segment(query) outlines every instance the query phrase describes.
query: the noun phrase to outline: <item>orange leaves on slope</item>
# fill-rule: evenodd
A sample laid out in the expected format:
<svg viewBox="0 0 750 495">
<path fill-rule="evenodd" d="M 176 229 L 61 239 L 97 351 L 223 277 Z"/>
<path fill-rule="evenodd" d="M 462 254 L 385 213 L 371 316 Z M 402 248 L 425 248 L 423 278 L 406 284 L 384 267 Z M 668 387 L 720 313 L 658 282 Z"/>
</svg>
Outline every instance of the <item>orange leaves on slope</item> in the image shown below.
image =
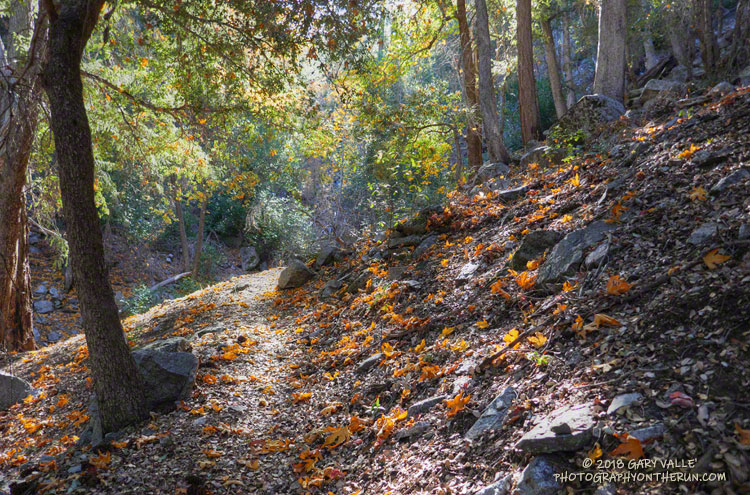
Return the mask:
<svg viewBox="0 0 750 495">
<path fill-rule="evenodd" d="M 518 338 L 519 334 L 519 332 L 516 328 L 512 328 L 503 338 L 503 340 L 506 344 L 507 345 L 511 343 Z M 516 344 L 513 349 L 518 349 L 520 346 L 520 344 Z"/>
<path fill-rule="evenodd" d="M 293 401 L 294 405 L 295 404 L 309 400 L 313 393 L 309 392 L 305 392 L 307 393 L 292 393 Z"/>
<path fill-rule="evenodd" d="M 739 424 L 735 422 L 735 430 L 738 435 L 739 439 L 739 443 L 743 445 L 750 445 L 750 429 L 745 429 L 741 428 Z"/>
<path fill-rule="evenodd" d="M 633 284 L 628 283 L 618 275 L 612 275 L 609 279 L 607 283 L 606 289 L 608 294 L 615 295 L 621 295 L 629 291 Z"/>
<path fill-rule="evenodd" d="M 408 412 L 397 406 L 391 410 L 390 414 L 386 415 L 384 414 L 375 422 L 374 427 L 377 433 L 377 439 L 374 446 L 377 449 L 393 432 L 397 423 L 407 418 Z"/>
<path fill-rule="evenodd" d="M 501 280 L 497 281 L 491 285 L 490 289 L 492 294 L 497 294 L 503 297 L 508 300 L 512 298 L 511 297 L 509 293 L 508 293 L 502 288 L 504 284 Z"/>
<path fill-rule="evenodd" d="M 486 329 L 489 327 L 489 323 L 485 319 L 482 320 L 475 323 L 475 324 L 478 328 L 482 329 Z"/>
<path fill-rule="evenodd" d="M 638 439 L 625 433 L 621 435 L 616 434 L 614 435 L 620 439 L 621 443 L 617 448 L 610 452 L 610 455 L 615 456 L 622 455 L 631 460 L 642 458 L 644 454 L 641 443 Z"/>
<path fill-rule="evenodd" d="M 89 460 L 90 463 L 100 469 L 108 469 L 111 461 L 111 453 L 108 451 L 96 456 L 92 456 Z"/>
<path fill-rule="evenodd" d="M 527 340 L 535 347 L 539 348 L 543 346 L 547 341 L 548 340 L 546 336 L 540 332 L 536 332 L 534 335 L 530 336 Z"/>
<path fill-rule="evenodd" d="M 351 436 L 351 432 L 347 426 L 340 427 L 328 427 L 324 430 L 329 434 L 326 438 L 323 446 L 332 449 L 341 445 L 347 441 Z"/>
<path fill-rule="evenodd" d="M 586 338 L 586 334 L 598 329 L 603 326 L 610 327 L 618 327 L 622 324 L 617 320 L 605 314 L 594 314 L 594 321 L 591 323 L 583 326 L 580 330 L 575 332 L 582 338 Z"/>
<path fill-rule="evenodd" d="M 701 149 L 700 147 L 695 145 L 696 144 L 691 144 L 691 146 L 676 156 L 679 158 L 689 160 L 693 155 L 693 154 Z"/>
<path fill-rule="evenodd" d="M 516 282 L 522 289 L 526 290 L 530 289 L 534 286 L 537 276 L 538 275 L 531 275 L 528 271 L 524 271 L 520 273 L 520 274 L 513 270 L 507 270 L 514 278 Z"/>
<path fill-rule="evenodd" d="M 707 191 L 701 186 L 695 186 L 691 192 L 688 196 L 691 201 L 705 201 L 707 198 Z"/>
<path fill-rule="evenodd" d="M 449 418 L 455 416 L 459 412 L 464 409 L 466 404 L 470 401 L 471 395 L 464 397 L 463 395 L 463 391 L 461 391 L 452 399 L 445 400 L 446 404 L 448 408 L 447 415 Z"/>
<path fill-rule="evenodd" d="M 218 458 L 223 456 L 224 454 L 223 452 L 214 450 L 212 449 L 203 449 L 202 452 L 209 458 Z"/>
<path fill-rule="evenodd" d="M 704 256 L 703 260 L 709 270 L 714 270 L 719 265 L 730 259 L 730 256 L 723 255 L 719 253 L 719 248 L 710 251 Z"/>
</svg>

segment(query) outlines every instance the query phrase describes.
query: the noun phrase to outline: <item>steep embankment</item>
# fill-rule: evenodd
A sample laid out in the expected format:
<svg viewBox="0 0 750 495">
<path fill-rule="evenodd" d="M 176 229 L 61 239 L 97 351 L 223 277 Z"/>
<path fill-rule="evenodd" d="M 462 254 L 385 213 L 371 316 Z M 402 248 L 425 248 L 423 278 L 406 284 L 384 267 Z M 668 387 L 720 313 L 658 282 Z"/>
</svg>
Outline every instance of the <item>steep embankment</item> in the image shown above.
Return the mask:
<svg viewBox="0 0 750 495">
<path fill-rule="evenodd" d="M 568 490 L 589 493 L 740 493 L 748 489 L 750 429 L 747 395 L 750 380 L 748 340 L 750 292 L 750 194 L 750 91 L 708 98 L 681 116 L 670 114 L 645 122 L 619 121 L 603 133 L 598 146 L 567 161 L 544 167 L 534 163 L 505 180 L 492 177 L 471 192 L 454 194 L 449 204 L 409 220 L 381 241 L 368 240 L 337 262 L 320 267 L 315 280 L 296 290 L 271 293 L 278 271 L 245 276 L 178 300 L 125 322 L 134 345 L 169 336 L 186 336 L 201 360 L 195 392 L 179 409 L 121 433 L 102 456 L 69 446 L 83 421 L 86 392 L 85 352 L 80 337 L 17 360 L 16 369 L 47 393 L 0 416 L 0 462 L 10 478 L 44 470 L 38 481 L 61 492 L 75 485 L 85 492 L 242 493 L 477 493 L 542 494 Z"/>
</svg>

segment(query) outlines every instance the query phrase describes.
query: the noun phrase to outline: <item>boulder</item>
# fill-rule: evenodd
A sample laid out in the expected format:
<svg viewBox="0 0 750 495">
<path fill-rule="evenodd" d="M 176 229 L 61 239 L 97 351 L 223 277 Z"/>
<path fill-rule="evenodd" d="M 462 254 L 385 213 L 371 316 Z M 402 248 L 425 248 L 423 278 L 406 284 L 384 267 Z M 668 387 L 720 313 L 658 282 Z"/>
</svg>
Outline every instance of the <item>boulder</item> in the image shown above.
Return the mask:
<svg viewBox="0 0 750 495">
<path fill-rule="evenodd" d="M 750 65 L 749 65 L 739 73 L 735 81 L 737 82 L 739 86 L 745 87 L 750 85 Z"/>
<path fill-rule="evenodd" d="M 678 97 L 683 95 L 688 90 L 684 83 L 676 81 L 657 79 L 651 79 L 645 85 L 638 102 L 642 105 L 651 100 L 657 97 L 663 96 Z"/>
<path fill-rule="evenodd" d="M 513 479 L 513 475 L 506 475 L 498 481 L 490 485 L 486 486 L 478 491 L 473 494 L 475 495 L 509 495 L 511 488 Z"/>
<path fill-rule="evenodd" d="M 240 253 L 242 271 L 247 272 L 256 269 L 260 263 L 260 258 L 258 253 L 255 247 L 250 246 L 241 248 Z"/>
<path fill-rule="evenodd" d="M 478 263 L 469 262 L 464 264 L 455 278 L 455 283 L 458 285 L 464 284 L 472 279 L 480 266 Z"/>
<path fill-rule="evenodd" d="M 331 263 L 340 255 L 340 251 L 338 247 L 330 245 L 327 245 L 322 247 L 316 259 L 315 263 L 315 267 L 319 269 L 320 268 Z"/>
<path fill-rule="evenodd" d="M 713 96 L 724 96 L 735 91 L 736 87 L 732 84 L 726 81 L 722 81 L 714 86 L 709 90 L 708 95 Z"/>
<path fill-rule="evenodd" d="M 510 168 L 507 164 L 500 162 L 493 163 L 487 162 L 481 166 L 477 172 L 477 183 L 483 183 L 491 179 L 498 177 L 507 176 L 510 172 Z"/>
<path fill-rule="evenodd" d="M 691 234 L 687 241 L 690 244 L 697 246 L 703 245 L 715 237 L 718 232 L 718 226 L 714 223 L 709 222 L 701 225 L 694 230 Z"/>
<path fill-rule="evenodd" d="M 384 356 L 382 353 L 377 353 L 362 361 L 359 365 L 356 370 L 356 372 L 361 374 L 366 373 L 380 362 Z"/>
<path fill-rule="evenodd" d="M 521 474 L 521 478 L 514 492 L 514 495 L 547 495 L 559 493 L 563 490 L 563 486 L 554 474 L 559 474 L 560 470 L 547 456 L 541 456 L 533 459 Z"/>
<path fill-rule="evenodd" d="M 521 186 L 519 187 L 505 190 L 497 191 L 495 192 L 494 197 L 499 200 L 503 202 L 511 202 L 524 195 L 525 195 L 528 190 L 528 186 Z"/>
<path fill-rule="evenodd" d="M 565 276 L 574 272 L 583 259 L 583 251 L 601 241 L 607 233 L 617 229 L 617 224 L 600 221 L 595 221 L 584 228 L 576 230 L 566 235 L 552 250 L 549 256 L 540 269 L 538 283 L 553 282 L 558 282 Z"/>
<path fill-rule="evenodd" d="M 427 237 L 417 246 L 412 254 L 413 258 L 416 259 L 420 258 L 425 252 L 437 242 L 438 236 L 433 234 Z"/>
<path fill-rule="evenodd" d="M 590 134 L 594 131 L 601 125 L 618 119 L 625 114 L 625 108 L 623 104 L 614 99 L 604 95 L 595 94 L 584 96 L 575 104 L 562 116 L 551 130 L 552 134 L 572 135 L 581 131 L 585 133 Z"/>
<path fill-rule="evenodd" d="M 33 388 L 29 383 L 22 379 L 4 372 L 0 371 L 0 411 L 4 411 L 14 404 L 18 403 L 28 396 L 33 393 Z"/>
<path fill-rule="evenodd" d="M 164 352 L 156 350 L 142 349 L 132 353 L 138 368 L 144 380 L 147 399 L 150 410 L 171 410 L 175 402 L 189 397 L 194 382 L 199 360 L 192 353 L 184 352 Z"/>
<path fill-rule="evenodd" d="M 323 287 L 319 293 L 319 298 L 328 298 L 343 287 L 343 281 L 335 279 L 333 280 L 329 280 Z"/>
<path fill-rule="evenodd" d="M 485 409 L 480 417 L 468 431 L 465 435 L 466 439 L 474 440 L 489 431 L 495 430 L 501 427 L 503 423 L 508 410 L 517 396 L 516 391 L 511 387 L 507 387 L 504 391 L 491 402 Z"/>
<path fill-rule="evenodd" d="M 739 183 L 750 178 L 750 171 L 745 168 L 741 168 L 737 170 L 719 180 L 710 190 L 710 194 L 715 195 L 734 185 Z"/>
<path fill-rule="evenodd" d="M 587 269 L 595 268 L 601 265 L 601 264 L 608 255 L 609 254 L 610 244 L 606 242 L 599 245 L 599 246 L 586 256 L 585 261 L 585 265 Z"/>
<path fill-rule="evenodd" d="M 146 350 L 162 352 L 189 352 L 192 350 L 192 346 L 186 338 L 182 337 L 173 337 L 170 338 L 154 341 L 142 347 L 141 350 Z"/>
<path fill-rule="evenodd" d="M 525 270 L 527 262 L 542 256 L 546 250 L 554 246 L 561 239 L 562 235 L 556 231 L 546 230 L 536 230 L 524 236 L 519 247 L 515 252 L 511 260 L 511 267 L 515 270 Z"/>
<path fill-rule="evenodd" d="M 428 398 L 413 404 L 408 409 L 408 417 L 414 417 L 420 414 L 427 412 L 448 398 L 449 397 L 445 395 L 441 395 Z"/>
<path fill-rule="evenodd" d="M 48 300 L 42 300 L 38 301 L 34 301 L 33 306 L 34 312 L 41 314 L 49 313 L 54 311 L 55 307 L 53 302 Z"/>
<path fill-rule="evenodd" d="M 516 444 L 516 448 L 528 454 L 537 454 L 579 450 L 591 442 L 593 435 L 593 429 L 595 425 L 594 410 L 589 404 L 573 406 L 565 406 L 554 411 L 544 418 L 531 430 L 524 435 Z"/>
<path fill-rule="evenodd" d="M 280 274 L 278 282 L 278 288 L 282 290 L 296 288 L 301 286 L 314 277 L 314 272 L 308 268 L 305 264 L 298 260 L 292 260 L 286 268 Z"/>
<path fill-rule="evenodd" d="M 385 246 L 389 249 L 396 249 L 402 247 L 418 246 L 422 240 L 422 235 L 408 235 L 404 237 L 399 237 L 388 239 Z"/>
<path fill-rule="evenodd" d="M 526 169 L 531 163 L 536 163 L 541 167 L 547 167 L 553 164 L 559 163 L 566 157 L 567 153 L 564 149 L 549 147 L 551 146 L 538 146 L 525 153 L 522 157 L 519 165 L 522 169 Z"/>
<path fill-rule="evenodd" d="M 667 79 L 671 81 L 682 83 L 687 82 L 689 74 L 688 73 L 688 68 L 683 65 L 678 65 L 673 68 L 669 74 Z"/>
<path fill-rule="evenodd" d="M 389 266 L 386 277 L 389 280 L 394 281 L 402 279 L 406 274 L 409 269 L 409 266 Z"/>
<path fill-rule="evenodd" d="M 396 224 L 394 228 L 395 231 L 404 236 L 410 236 L 414 235 L 421 236 L 428 232 L 428 226 L 429 218 L 434 214 L 440 213 L 443 209 L 443 207 L 439 205 L 436 205 L 424 208 L 418 212 L 415 216 L 409 218 Z"/>
</svg>

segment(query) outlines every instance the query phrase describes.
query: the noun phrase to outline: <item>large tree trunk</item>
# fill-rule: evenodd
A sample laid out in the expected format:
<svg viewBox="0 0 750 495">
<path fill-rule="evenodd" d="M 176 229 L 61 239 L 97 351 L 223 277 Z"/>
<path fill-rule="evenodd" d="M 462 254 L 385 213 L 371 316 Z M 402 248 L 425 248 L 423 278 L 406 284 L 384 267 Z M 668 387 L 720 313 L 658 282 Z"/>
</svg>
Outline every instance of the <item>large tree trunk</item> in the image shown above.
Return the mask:
<svg viewBox="0 0 750 495">
<path fill-rule="evenodd" d="M 701 44 L 701 48 L 704 65 L 707 75 L 711 76 L 715 73 L 719 56 L 719 51 L 713 26 L 713 20 L 714 16 L 713 7 L 713 0 L 696 0 L 697 25 Z"/>
<path fill-rule="evenodd" d="M 563 27 L 562 46 L 563 69 L 565 78 L 566 94 L 566 101 L 568 109 L 576 103 L 576 96 L 575 89 L 572 66 L 571 41 L 570 36 L 570 16 L 568 12 L 564 12 L 562 20 Z"/>
<path fill-rule="evenodd" d="M 194 256 L 192 272 L 194 278 L 197 278 L 199 274 L 200 262 L 203 242 L 205 221 L 205 217 L 207 206 L 208 197 L 204 196 L 201 202 L 199 221 L 197 237 L 196 243 L 194 251 Z"/>
<path fill-rule="evenodd" d="M 688 2 L 678 6 L 675 6 L 667 11 L 668 27 L 668 35 L 673 55 L 679 64 L 685 66 L 688 71 L 688 79 L 692 79 L 694 43 L 695 37 L 691 28 L 692 20 L 692 6 Z"/>
<path fill-rule="evenodd" d="M 624 102 L 626 61 L 626 0 L 601 0 L 599 17 L 597 57 L 593 93 L 606 95 L 620 102 Z"/>
<path fill-rule="evenodd" d="M 562 90 L 559 66 L 557 58 L 551 21 L 547 18 L 541 20 L 541 25 L 543 34 L 545 50 L 545 55 L 550 83 L 553 98 L 557 117 L 559 118 L 563 116 L 567 110 L 566 102 Z"/>
<path fill-rule="evenodd" d="M 502 135 L 499 128 L 499 120 L 495 90 L 491 69 L 492 57 L 492 50 L 489 31 L 487 7 L 485 0 L 476 0 L 476 31 L 477 53 L 479 72 L 479 100 L 484 132 L 491 162 L 503 162 L 507 164 L 510 160 L 510 156 L 504 144 Z"/>
<path fill-rule="evenodd" d="M 726 69 L 731 70 L 735 68 L 742 68 L 746 66 L 747 62 L 750 62 L 750 48 L 747 41 L 750 37 L 750 0 L 739 0 L 736 8 L 735 21 L 735 25 L 731 37 L 732 43 L 726 65 Z"/>
<path fill-rule="evenodd" d="M 531 0 L 517 0 L 517 40 L 518 56 L 519 104 L 522 140 L 524 145 L 533 140 L 541 139 L 541 134 L 538 101 L 534 71 L 531 8 Z"/>
<path fill-rule="evenodd" d="M 68 0 L 61 4 L 59 13 L 51 1 L 44 2 L 50 17 L 48 58 L 43 71 L 43 85 L 49 101 L 51 113 L 51 127 L 54 137 L 62 202 L 72 265 L 89 354 L 89 367 L 93 382 L 104 432 L 115 431 L 147 417 L 147 408 L 142 380 L 129 349 L 120 321 L 104 258 L 104 250 L 98 214 L 94 198 L 94 174 L 95 168 L 90 129 L 84 103 L 80 67 L 82 53 L 96 23 L 104 0 Z"/>
<path fill-rule="evenodd" d="M 464 87 L 468 108 L 469 106 L 466 137 L 468 152 L 468 164 L 470 169 L 477 170 L 482 164 L 482 140 L 480 130 L 480 123 L 476 116 L 478 105 L 478 99 L 476 85 L 476 72 L 472 50 L 471 37 L 466 12 L 465 0 L 457 0 L 457 9 L 456 16 L 459 24 L 460 40 L 461 64 L 463 72 Z"/>
<path fill-rule="evenodd" d="M 34 350 L 32 307 L 32 295 L 28 257 L 28 231 L 24 191 L 28 162 L 36 130 L 40 87 L 40 61 L 46 41 L 46 17 L 42 12 L 33 23 L 33 3 L 13 1 L 10 8 L 11 14 L 8 20 L 8 43 L 7 48 L 0 39 L 0 109 L 2 113 L 0 119 L 0 349 L 15 351 Z M 13 41 L 13 35 L 26 34 L 30 31 L 32 35 L 26 66 L 19 66 L 19 52 Z"/>
</svg>

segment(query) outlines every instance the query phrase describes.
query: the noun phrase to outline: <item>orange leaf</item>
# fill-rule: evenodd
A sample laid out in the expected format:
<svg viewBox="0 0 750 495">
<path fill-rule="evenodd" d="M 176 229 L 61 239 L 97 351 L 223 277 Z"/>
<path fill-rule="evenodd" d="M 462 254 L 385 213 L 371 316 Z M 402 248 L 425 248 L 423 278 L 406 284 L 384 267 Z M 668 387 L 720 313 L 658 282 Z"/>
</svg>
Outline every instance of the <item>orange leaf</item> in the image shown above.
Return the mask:
<svg viewBox="0 0 750 495">
<path fill-rule="evenodd" d="M 704 256 L 703 260 L 709 270 L 713 270 L 719 265 L 730 259 L 730 257 L 725 255 L 719 254 L 719 249 L 718 248 L 711 251 Z"/>
<path fill-rule="evenodd" d="M 211 449 L 203 449 L 202 452 L 209 458 L 218 458 L 224 455 L 224 453 L 220 451 L 218 451 Z"/>
<path fill-rule="evenodd" d="M 608 294 L 615 295 L 621 295 L 629 291 L 632 286 L 633 285 L 628 283 L 618 275 L 614 275 L 609 278 L 607 285 L 607 290 Z"/>
<path fill-rule="evenodd" d="M 351 433 L 348 427 L 340 427 L 339 428 L 333 427 L 326 428 L 326 431 L 330 433 L 325 440 L 324 445 L 330 449 L 332 449 L 341 445 L 347 441 L 351 437 Z"/>
<path fill-rule="evenodd" d="M 640 440 L 625 433 L 622 435 L 616 435 L 622 443 L 609 454 L 613 456 L 623 455 L 632 460 L 642 458 L 644 454 Z"/>
<path fill-rule="evenodd" d="M 743 445 L 750 445 L 750 429 L 742 429 L 739 424 L 735 423 L 735 429 L 739 437 L 739 443 Z"/>
<path fill-rule="evenodd" d="M 470 395 L 463 398 L 463 391 L 460 391 L 457 396 L 452 399 L 445 400 L 446 404 L 448 408 L 447 416 L 450 417 L 455 416 L 459 412 L 465 408 L 465 406 L 469 401 L 471 397 Z"/>
<path fill-rule="evenodd" d="M 292 393 L 293 399 L 293 403 L 295 404 L 300 402 L 307 401 L 312 395 L 311 391 L 306 393 Z"/>
<path fill-rule="evenodd" d="M 111 453 L 108 451 L 96 456 L 94 456 L 89 459 L 89 462 L 95 466 L 100 469 L 107 469 L 111 461 Z"/>
</svg>

